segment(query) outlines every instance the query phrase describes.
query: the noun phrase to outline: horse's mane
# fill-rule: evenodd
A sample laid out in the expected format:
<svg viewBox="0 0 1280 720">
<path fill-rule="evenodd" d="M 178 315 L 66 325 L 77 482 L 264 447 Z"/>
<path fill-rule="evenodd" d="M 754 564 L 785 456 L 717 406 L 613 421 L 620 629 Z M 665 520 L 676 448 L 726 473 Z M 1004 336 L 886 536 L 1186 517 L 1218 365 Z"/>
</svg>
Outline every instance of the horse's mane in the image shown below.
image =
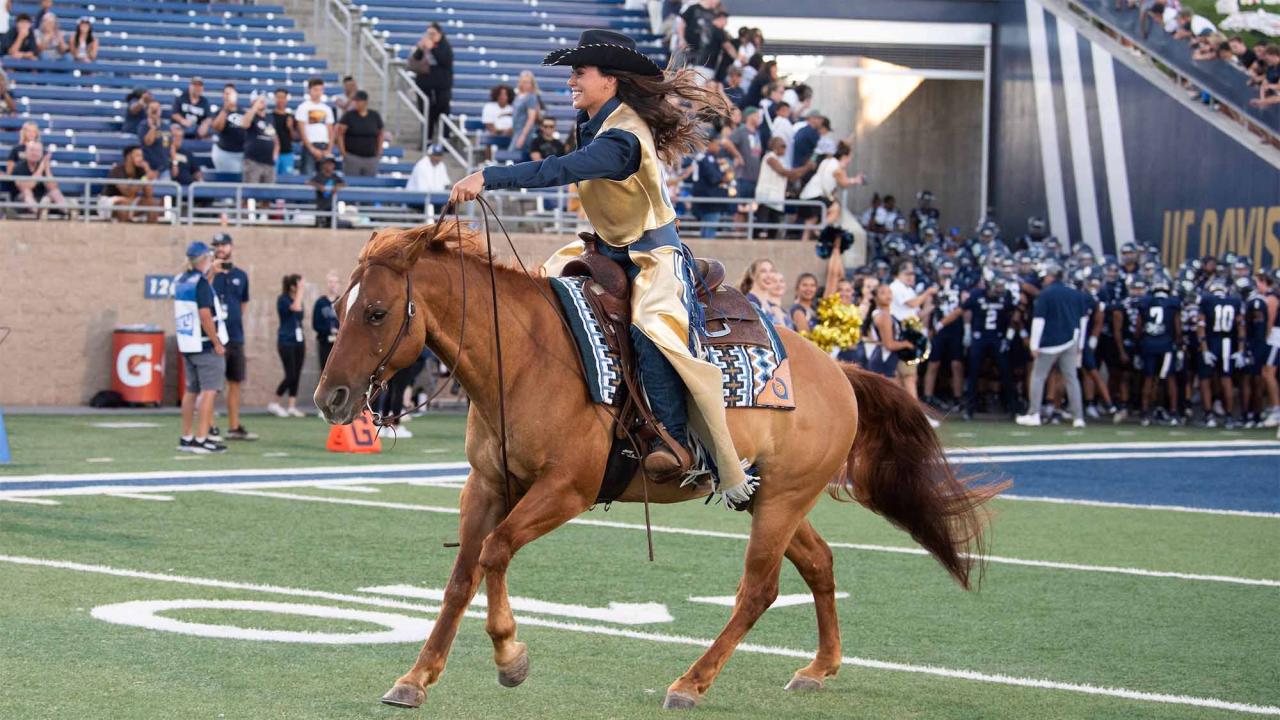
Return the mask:
<svg viewBox="0 0 1280 720">
<path fill-rule="evenodd" d="M 454 219 L 403 230 L 390 228 L 376 232 L 361 250 L 358 261 L 362 264 L 374 260 L 406 273 L 423 255 L 447 253 L 453 257 L 460 249 L 463 255 L 482 260 L 487 259 L 487 247 L 480 231 L 462 220 Z M 495 267 L 504 270 L 512 270 L 508 264 L 495 261 Z"/>
</svg>

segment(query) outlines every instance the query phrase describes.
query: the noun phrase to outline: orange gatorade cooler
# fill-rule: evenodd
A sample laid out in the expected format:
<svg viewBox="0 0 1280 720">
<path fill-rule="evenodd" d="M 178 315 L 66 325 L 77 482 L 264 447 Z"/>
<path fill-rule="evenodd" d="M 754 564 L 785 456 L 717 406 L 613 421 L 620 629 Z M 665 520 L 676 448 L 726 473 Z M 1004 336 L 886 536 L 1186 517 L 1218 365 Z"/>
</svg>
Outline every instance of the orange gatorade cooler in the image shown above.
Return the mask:
<svg viewBox="0 0 1280 720">
<path fill-rule="evenodd" d="M 163 331 L 155 325 L 118 326 L 113 333 L 112 389 L 128 403 L 158 405 L 163 401 L 165 357 L 165 340 Z"/>
</svg>

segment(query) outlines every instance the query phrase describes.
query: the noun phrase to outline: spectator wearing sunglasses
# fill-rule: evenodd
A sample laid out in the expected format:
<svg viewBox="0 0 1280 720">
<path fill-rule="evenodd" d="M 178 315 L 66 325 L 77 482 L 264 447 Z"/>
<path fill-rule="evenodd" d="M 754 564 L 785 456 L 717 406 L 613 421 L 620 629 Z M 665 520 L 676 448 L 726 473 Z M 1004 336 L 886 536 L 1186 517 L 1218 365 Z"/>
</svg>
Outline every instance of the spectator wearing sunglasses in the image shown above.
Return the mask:
<svg viewBox="0 0 1280 720">
<path fill-rule="evenodd" d="M 538 134 L 530 145 L 530 158 L 535 161 L 545 159 L 549 157 L 557 157 L 565 155 L 567 151 L 565 144 L 556 137 L 556 124 L 554 118 L 545 117 L 540 121 Z"/>
</svg>

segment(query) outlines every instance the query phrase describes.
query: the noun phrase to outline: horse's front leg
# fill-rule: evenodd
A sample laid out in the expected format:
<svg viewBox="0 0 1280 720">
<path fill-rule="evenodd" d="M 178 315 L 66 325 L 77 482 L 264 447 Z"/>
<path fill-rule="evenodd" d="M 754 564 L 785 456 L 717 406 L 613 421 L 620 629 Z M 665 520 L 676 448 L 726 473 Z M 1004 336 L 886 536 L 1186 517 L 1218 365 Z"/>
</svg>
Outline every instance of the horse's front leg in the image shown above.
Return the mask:
<svg viewBox="0 0 1280 720">
<path fill-rule="evenodd" d="M 504 519 L 484 541 L 479 563 L 485 574 L 488 603 L 487 629 L 494 646 L 494 659 L 499 671 L 499 683 L 507 687 L 514 687 L 522 683 L 528 676 L 528 659 L 526 645 L 516 639 L 516 623 L 509 603 L 506 576 L 510 560 L 521 547 L 550 532 L 585 511 L 594 499 L 593 494 L 573 477 L 540 476 Z"/>
<path fill-rule="evenodd" d="M 494 492 L 489 482 L 472 471 L 460 497 L 460 521 L 459 550 L 444 596 L 440 612 L 414 666 L 382 698 L 383 703 L 403 707 L 419 707 L 425 700 L 427 690 L 440 678 L 460 622 L 477 589 L 481 576 L 479 559 L 485 538 L 499 522 L 506 510 L 502 494 Z"/>
</svg>

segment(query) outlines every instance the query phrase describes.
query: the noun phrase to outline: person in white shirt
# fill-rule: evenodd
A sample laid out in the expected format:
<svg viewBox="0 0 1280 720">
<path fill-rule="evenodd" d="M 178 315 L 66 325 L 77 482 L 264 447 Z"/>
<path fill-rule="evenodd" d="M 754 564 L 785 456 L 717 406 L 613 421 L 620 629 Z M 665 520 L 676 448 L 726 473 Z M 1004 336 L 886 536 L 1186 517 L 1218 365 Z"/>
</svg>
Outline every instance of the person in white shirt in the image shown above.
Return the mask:
<svg viewBox="0 0 1280 720">
<path fill-rule="evenodd" d="M 323 102 L 324 90 L 324 80 L 316 77 L 309 80 L 307 84 L 308 97 L 295 109 L 295 119 L 301 131 L 303 148 L 301 159 L 300 173 L 306 178 L 316 173 L 320 161 L 333 155 L 331 148 L 333 142 L 336 119 L 332 108 Z"/>
<path fill-rule="evenodd" d="M 500 84 L 493 87 L 490 91 L 490 101 L 482 105 L 482 122 L 492 142 L 502 148 L 507 148 L 513 134 L 513 119 L 514 109 L 512 105 L 514 93 L 510 87 L 504 84 Z"/>
<path fill-rule="evenodd" d="M 917 294 L 914 288 L 916 277 L 914 265 L 909 259 L 898 259 L 895 269 L 895 278 L 890 287 L 892 294 L 891 314 L 894 319 L 901 321 L 908 317 L 914 316 L 919 317 L 922 308 L 938 290 L 938 286 L 931 286 L 922 293 Z M 903 363 L 899 367 L 897 375 L 904 388 L 913 398 L 917 398 L 917 366 Z"/>
<path fill-rule="evenodd" d="M 791 119 L 792 111 L 790 104 L 785 101 L 777 104 L 776 113 L 770 123 L 771 136 L 781 138 L 785 144 L 785 150 L 782 156 L 783 163 L 789 165 L 789 160 L 792 155 L 792 148 L 796 127 Z"/>
<path fill-rule="evenodd" d="M 406 190 L 425 193 L 447 193 L 451 189 L 452 183 L 448 175 L 443 157 L 444 153 L 443 147 L 439 144 L 431 146 L 427 154 L 415 164 L 410 177 L 405 187 Z"/>
</svg>

